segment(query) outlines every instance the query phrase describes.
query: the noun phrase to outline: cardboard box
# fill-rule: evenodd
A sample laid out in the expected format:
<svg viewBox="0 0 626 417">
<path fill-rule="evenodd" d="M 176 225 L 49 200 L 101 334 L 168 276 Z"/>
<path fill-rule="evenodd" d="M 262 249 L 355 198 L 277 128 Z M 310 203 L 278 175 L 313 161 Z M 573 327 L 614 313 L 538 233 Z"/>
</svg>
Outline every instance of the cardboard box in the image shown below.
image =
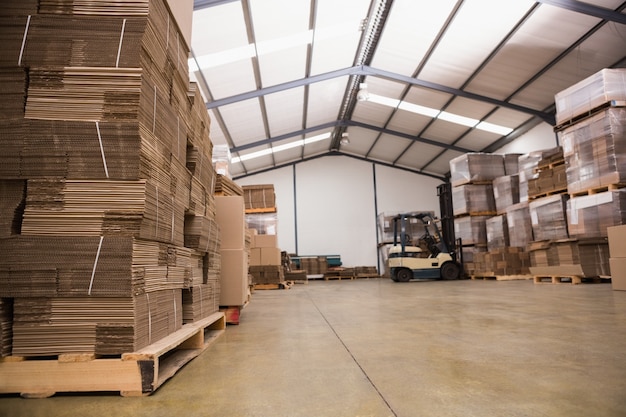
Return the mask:
<svg viewBox="0 0 626 417">
<path fill-rule="evenodd" d="M 613 290 L 619 290 L 626 291 L 626 257 L 622 258 L 610 258 L 611 281 Z"/>
<path fill-rule="evenodd" d="M 224 249 L 220 251 L 221 258 L 220 293 L 220 306 L 239 306 L 244 305 L 247 300 L 248 294 L 248 253 L 242 249 Z"/>
<path fill-rule="evenodd" d="M 621 225 L 617 226 L 607 227 L 609 247 L 610 258 L 626 258 L 626 225 Z"/>
<path fill-rule="evenodd" d="M 253 247 L 258 248 L 278 248 L 277 235 L 269 235 L 265 234 L 261 235 L 257 234 L 253 237 Z"/>
<path fill-rule="evenodd" d="M 220 228 L 221 244 L 221 249 L 245 249 L 246 228 L 244 200 L 242 196 L 215 196 L 216 212 L 216 220 Z"/>
<path fill-rule="evenodd" d="M 281 252 L 279 248 L 265 247 L 260 248 L 260 257 L 261 265 L 281 265 Z"/>
<path fill-rule="evenodd" d="M 262 265 L 261 260 L 261 248 L 251 248 L 250 253 L 250 263 L 249 261 L 250 266 L 257 266 Z"/>
</svg>

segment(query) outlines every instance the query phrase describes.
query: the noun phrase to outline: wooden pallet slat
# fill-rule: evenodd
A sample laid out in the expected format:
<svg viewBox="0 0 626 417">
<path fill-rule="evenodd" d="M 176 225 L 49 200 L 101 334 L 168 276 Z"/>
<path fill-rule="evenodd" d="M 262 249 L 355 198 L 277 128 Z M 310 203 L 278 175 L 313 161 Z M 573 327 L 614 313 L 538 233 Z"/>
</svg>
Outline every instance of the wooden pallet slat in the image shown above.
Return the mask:
<svg viewBox="0 0 626 417">
<path fill-rule="evenodd" d="M 294 285 L 294 281 L 284 281 L 276 283 L 254 284 L 254 289 L 257 290 L 264 290 L 285 289 L 289 289 Z"/>
<path fill-rule="evenodd" d="M 59 392 L 94 392 L 117 391 L 123 396 L 142 396 L 149 395 L 155 391 L 167 380 L 173 376 L 186 364 L 199 355 L 215 342 L 225 331 L 224 313 L 217 312 L 197 322 L 186 324 L 179 330 L 155 343 L 137 351 L 124 354 L 119 357 L 107 357 L 99 358 L 89 354 L 65 354 L 52 358 L 36 358 L 10 357 L 0 358 L 0 393 L 18 393 L 25 398 L 42 398 L 49 397 Z"/>
</svg>

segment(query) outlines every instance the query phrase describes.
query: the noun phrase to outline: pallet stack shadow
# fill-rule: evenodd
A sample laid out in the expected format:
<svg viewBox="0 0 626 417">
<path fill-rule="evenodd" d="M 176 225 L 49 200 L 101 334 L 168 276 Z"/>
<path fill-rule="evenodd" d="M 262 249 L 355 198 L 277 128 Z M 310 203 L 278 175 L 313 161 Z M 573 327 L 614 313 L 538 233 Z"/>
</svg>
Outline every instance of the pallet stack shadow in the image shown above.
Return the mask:
<svg viewBox="0 0 626 417">
<path fill-rule="evenodd" d="M 212 145 L 208 135 L 209 117 L 200 94 L 188 78 L 188 48 L 166 4 L 160 0 L 138 3 L 118 3 L 108 6 L 73 6 L 73 1 L 51 2 L 25 1 L 3 6 L 0 17 L 4 35 L 0 57 L 1 104 L 0 109 L 0 204 L 2 213 L 0 227 L 0 337 L 2 355 L 45 356 L 75 353 L 114 355 L 137 351 L 217 311 L 220 289 L 219 230 L 216 223 L 213 190 L 215 175 L 211 160 Z"/>
<path fill-rule="evenodd" d="M 557 125 L 555 129 L 563 148 L 566 180 L 566 194 L 538 199 L 532 203 L 547 211 L 535 213 L 538 226 L 537 231 L 549 231 L 548 235 L 536 235 L 536 242 L 530 247 L 532 264 L 531 272 L 535 275 L 535 283 L 545 279 L 553 282 L 566 278 L 573 281 L 583 278 L 609 277 L 610 271 L 607 228 L 624 224 L 626 220 L 626 130 L 626 69 L 604 69 L 555 95 Z M 537 205 L 540 201 L 546 204 Z"/>
<path fill-rule="evenodd" d="M 450 160 L 455 237 L 461 240 L 462 257 L 466 274 L 471 276 L 492 277 L 515 277 L 528 274 L 528 255 L 525 250 L 530 234 L 530 226 L 527 203 L 520 203 L 519 194 L 520 181 L 518 171 L 519 154 L 510 154 L 504 155 L 480 153 L 469 153 Z"/>
</svg>

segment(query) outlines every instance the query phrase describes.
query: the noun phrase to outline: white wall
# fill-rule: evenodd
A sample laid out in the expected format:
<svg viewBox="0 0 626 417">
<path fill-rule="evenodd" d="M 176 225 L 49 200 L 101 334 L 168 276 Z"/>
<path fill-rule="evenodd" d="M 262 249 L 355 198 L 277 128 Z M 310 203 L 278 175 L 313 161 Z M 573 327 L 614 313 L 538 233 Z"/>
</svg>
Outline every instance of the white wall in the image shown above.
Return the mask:
<svg viewBox="0 0 626 417">
<path fill-rule="evenodd" d="M 558 145 L 555 133 L 552 126 L 547 123 L 541 123 L 524 135 L 510 143 L 499 149 L 494 153 L 526 153 L 538 150 L 554 148 Z"/>
<path fill-rule="evenodd" d="M 280 249 L 301 255 L 340 255 L 344 266 L 378 266 L 377 236 L 377 213 L 422 210 L 440 212 L 436 188 L 442 181 L 425 176 L 369 163 L 344 156 L 328 156 L 314 160 L 237 180 L 239 185 L 274 184 L 277 202 L 278 220 L 278 240 Z"/>
</svg>

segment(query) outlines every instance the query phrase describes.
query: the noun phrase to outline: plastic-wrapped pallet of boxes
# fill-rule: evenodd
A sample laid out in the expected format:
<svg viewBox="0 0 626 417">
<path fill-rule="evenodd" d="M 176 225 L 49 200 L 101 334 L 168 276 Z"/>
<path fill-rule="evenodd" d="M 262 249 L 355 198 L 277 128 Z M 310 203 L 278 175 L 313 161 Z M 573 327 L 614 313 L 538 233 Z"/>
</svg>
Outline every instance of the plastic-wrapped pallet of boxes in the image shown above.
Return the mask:
<svg viewBox="0 0 626 417">
<path fill-rule="evenodd" d="M 506 214 L 507 218 L 507 223 L 509 230 L 509 239 L 511 247 L 516 247 L 525 248 L 529 242 L 533 241 L 532 226 L 528 202 L 521 202 L 507 208 Z"/>
<path fill-rule="evenodd" d="M 565 158 L 567 162 L 567 180 L 568 192 L 572 194 L 616 184 L 626 185 L 626 107 L 608 108 L 591 117 L 566 128 L 560 132 L 560 139 L 563 144 Z"/>
<path fill-rule="evenodd" d="M 462 247 L 461 249 L 466 273 L 472 275 L 475 271 L 475 264 L 469 261 L 485 251 L 487 242 L 486 233 L 486 220 L 496 213 L 492 182 L 494 179 L 506 175 L 503 155 L 480 153 L 467 153 L 455 158 L 450 161 L 453 213 L 455 217 L 454 221 L 455 237 L 461 240 Z"/>
<path fill-rule="evenodd" d="M 486 232 L 488 251 L 510 247 L 509 232 L 506 215 L 497 215 L 486 220 Z"/>
<path fill-rule="evenodd" d="M 533 200 L 529 202 L 529 210 L 533 234 L 534 241 L 568 239 L 569 237 L 567 223 L 566 206 L 569 196 L 565 194 L 559 194 L 551 196 L 544 197 Z"/>
<path fill-rule="evenodd" d="M 556 113 L 556 122 L 558 126 L 564 123 L 594 112 L 594 110 L 607 103 L 613 101 L 620 101 L 626 99 L 626 68 L 610 69 L 607 68 L 599 71 L 579 82 L 560 92 L 555 95 Z"/>
<path fill-rule="evenodd" d="M 231 155 L 229 145 L 215 145 L 213 149 L 212 162 L 215 170 L 217 174 L 229 178 L 231 177 L 230 172 Z"/>
<path fill-rule="evenodd" d="M 482 153 L 466 153 L 451 160 L 450 163 L 451 176 L 450 181 L 453 187 L 465 184 L 490 182 L 494 179 L 505 175 L 503 155 Z"/>
<path fill-rule="evenodd" d="M 517 174 L 503 176 L 495 179 L 494 179 L 492 184 L 496 210 L 497 214 L 501 214 L 505 213 L 508 207 L 520 202 L 519 183 L 519 175 Z"/>
<path fill-rule="evenodd" d="M 571 198 L 567 203 L 568 225 L 570 236 L 576 238 L 603 238 L 607 237 L 607 227 L 620 225 L 626 223 L 626 188 L 613 191 L 609 191 L 590 195 L 575 197 Z"/>
</svg>

